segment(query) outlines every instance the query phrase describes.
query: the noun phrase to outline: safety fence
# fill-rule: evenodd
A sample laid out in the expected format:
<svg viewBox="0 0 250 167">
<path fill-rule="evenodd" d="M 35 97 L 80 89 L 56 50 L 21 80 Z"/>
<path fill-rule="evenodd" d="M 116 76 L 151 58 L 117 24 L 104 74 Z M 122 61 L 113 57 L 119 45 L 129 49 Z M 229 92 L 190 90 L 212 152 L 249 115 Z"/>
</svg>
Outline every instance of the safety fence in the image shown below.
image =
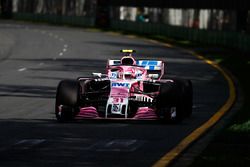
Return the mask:
<svg viewBox="0 0 250 167">
<path fill-rule="evenodd" d="M 138 22 L 113 20 L 112 22 L 111 20 L 111 27 L 116 30 L 121 30 L 133 32 L 137 33 L 161 35 L 166 36 L 171 38 L 175 38 L 193 41 L 205 44 L 209 44 L 228 47 L 239 49 L 245 51 L 250 51 L 250 34 L 246 34 L 238 32 L 233 32 L 217 31 L 207 30 L 188 28 L 176 26 L 164 25 L 166 24 L 148 23 Z"/>
<path fill-rule="evenodd" d="M 63 16 L 48 14 L 41 14 L 23 13 L 13 13 L 13 19 L 18 20 L 22 20 L 38 22 L 44 22 L 54 24 L 64 24 L 76 26 L 93 27 L 95 26 L 95 19 L 94 17 L 76 16 Z"/>
</svg>

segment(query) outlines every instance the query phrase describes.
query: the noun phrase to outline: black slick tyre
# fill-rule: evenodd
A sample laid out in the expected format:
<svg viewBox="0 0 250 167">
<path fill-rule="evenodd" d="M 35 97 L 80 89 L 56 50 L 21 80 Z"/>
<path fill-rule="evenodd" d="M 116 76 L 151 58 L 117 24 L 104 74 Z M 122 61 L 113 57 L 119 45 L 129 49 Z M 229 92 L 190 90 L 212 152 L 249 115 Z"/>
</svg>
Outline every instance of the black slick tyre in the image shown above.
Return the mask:
<svg viewBox="0 0 250 167">
<path fill-rule="evenodd" d="M 158 115 L 161 119 L 176 123 L 182 121 L 184 117 L 184 112 L 183 97 L 184 99 L 183 92 L 183 86 L 181 83 L 173 81 L 173 82 L 162 83 L 160 87 L 159 96 L 158 94 L 157 101 Z"/>
<path fill-rule="evenodd" d="M 64 122 L 72 120 L 76 111 L 75 111 L 77 108 L 79 99 L 80 85 L 78 81 L 76 80 L 63 80 L 58 84 L 56 96 L 55 113 L 56 117 L 59 122 Z"/>
</svg>

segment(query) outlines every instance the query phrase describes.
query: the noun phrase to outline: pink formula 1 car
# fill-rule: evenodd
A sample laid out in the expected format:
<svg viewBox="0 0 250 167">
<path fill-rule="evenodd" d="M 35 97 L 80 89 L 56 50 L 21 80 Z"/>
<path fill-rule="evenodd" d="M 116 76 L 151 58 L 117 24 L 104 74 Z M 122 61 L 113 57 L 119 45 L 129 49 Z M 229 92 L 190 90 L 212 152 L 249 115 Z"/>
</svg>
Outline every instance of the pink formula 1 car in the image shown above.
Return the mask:
<svg viewBox="0 0 250 167">
<path fill-rule="evenodd" d="M 89 78 L 80 77 L 76 80 L 64 80 L 60 82 L 57 88 L 55 112 L 57 120 L 61 122 L 68 121 L 74 119 L 146 119 L 150 120 L 154 119 L 165 120 L 170 120 L 176 122 L 180 121 L 184 118 L 191 115 L 193 98 L 192 85 L 191 81 L 187 80 L 174 78 L 162 79 L 164 72 L 164 62 L 156 60 L 135 60 L 132 54 L 135 50 L 122 50 L 123 54 L 124 54 L 121 60 L 107 60 L 106 74 L 97 73 L 93 73 L 93 77 Z"/>
</svg>

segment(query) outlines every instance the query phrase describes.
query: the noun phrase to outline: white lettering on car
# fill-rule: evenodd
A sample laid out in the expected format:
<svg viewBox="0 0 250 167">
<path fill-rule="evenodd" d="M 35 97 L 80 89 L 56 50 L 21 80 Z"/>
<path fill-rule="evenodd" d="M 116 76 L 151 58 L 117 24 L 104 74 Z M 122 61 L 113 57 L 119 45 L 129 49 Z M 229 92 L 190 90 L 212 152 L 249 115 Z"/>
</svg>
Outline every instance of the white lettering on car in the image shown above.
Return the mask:
<svg viewBox="0 0 250 167">
<path fill-rule="evenodd" d="M 128 83 L 112 83 L 112 87 L 129 87 L 130 84 Z"/>
</svg>

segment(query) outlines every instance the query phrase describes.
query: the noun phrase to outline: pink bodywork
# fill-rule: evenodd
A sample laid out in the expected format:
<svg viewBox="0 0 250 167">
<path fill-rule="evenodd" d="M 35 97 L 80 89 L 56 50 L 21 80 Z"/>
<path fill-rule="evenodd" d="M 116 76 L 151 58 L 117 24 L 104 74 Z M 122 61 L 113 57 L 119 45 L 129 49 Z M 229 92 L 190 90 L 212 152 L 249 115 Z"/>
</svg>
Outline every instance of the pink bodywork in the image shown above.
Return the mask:
<svg viewBox="0 0 250 167">
<path fill-rule="evenodd" d="M 76 119 L 83 119 L 81 118 L 89 119 L 98 118 L 99 116 L 97 111 L 95 107 L 89 106 L 91 107 L 88 107 L 80 108 L 80 112 L 76 115 Z"/>
<path fill-rule="evenodd" d="M 154 109 L 147 107 L 139 107 L 134 117 L 129 119 L 144 120 L 156 120 L 157 118 L 157 116 Z M 83 107 L 85 108 L 81 108 L 79 113 L 76 115 L 75 119 L 101 119 L 101 117 L 99 117 L 98 113 L 95 107 Z"/>
<path fill-rule="evenodd" d="M 107 77 L 111 82 L 110 100 L 111 98 L 112 100 L 111 104 L 116 104 L 123 103 L 123 100 L 127 100 L 130 96 L 136 95 L 135 91 L 139 89 L 143 91 L 143 82 L 140 81 L 152 80 L 147 74 L 147 70 L 144 68 L 139 66 L 109 65 L 109 60 L 106 68 L 107 72 Z M 133 118 L 125 118 L 128 119 L 141 119 L 154 120 L 158 118 L 155 112 L 155 109 L 148 107 L 139 107 Z M 80 108 L 80 112 L 76 115 L 76 119 L 99 119 L 101 118 L 98 113 L 96 108 L 91 106 L 89 107 Z M 164 71 L 164 63 L 162 63 L 162 71 L 160 77 L 156 80 L 160 80 L 163 75 Z M 116 87 L 112 85 L 112 84 L 116 85 L 117 83 L 122 84 L 129 84 L 129 86 L 120 86 Z M 131 74 L 131 78 L 129 80 L 124 76 L 128 73 Z M 143 95 L 143 97 L 147 98 L 147 95 Z M 148 98 L 150 98 L 149 95 Z"/>
</svg>

